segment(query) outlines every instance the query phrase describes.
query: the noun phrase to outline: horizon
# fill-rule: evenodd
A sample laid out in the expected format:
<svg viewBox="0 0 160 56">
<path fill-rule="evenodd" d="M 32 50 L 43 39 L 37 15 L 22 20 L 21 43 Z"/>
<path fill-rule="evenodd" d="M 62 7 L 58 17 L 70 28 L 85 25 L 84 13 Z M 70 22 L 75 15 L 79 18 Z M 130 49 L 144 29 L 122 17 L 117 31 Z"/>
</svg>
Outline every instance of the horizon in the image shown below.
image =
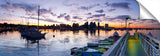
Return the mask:
<svg viewBox="0 0 160 56">
<path fill-rule="evenodd" d="M 8 23 L 17 24 L 26 24 L 29 22 L 30 25 L 37 25 L 38 20 L 37 22 L 38 17 L 37 13 L 38 9 L 38 4 L 40 7 L 40 25 L 44 25 L 61 24 L 67 24 L 71 25 L 74 23 L 78 23 L 81 25 L 85 22 L 99 22 L 102 24 L 100 25 L 108 24 L 113 27 L 124 27 L 125 25 L 125 20 L 123 20 L 127 17 L 131 18 L 132 19 L 127 21 L 130 25 L 130 27 L 151 27 L 160 28 L 159 23 L 158 21 L 151 19 L 140 19 L 140 9 L 138 3 L 135 1 L 118 0 L 107 0 L 109 1 L 101 0 L 100 1 L 94 0 L 93 1 L 89 0 L 84 1 L 82 0 L 75 1 L 73 0 L 56 0 L 56 3 L 55 0 L 45 0 L 47 1 L 42 0 L 22 0 L 24 1 L 18 0 L 1 0 L 0 5 L 0 15 L 3 15 L 1 16 L 0 17 L 0 23 L 4 23 L 4 22 Z M 48 2 L 49 1 L 51 2 Z M 47 2 L 47 5 L 46 3 Z"/>
<path fill-rule="evenodd" d="M 127 28 L 160 28 L 158 27 L 140 27 L 134 26 L 134 27 L 129 25 L 129 27 L 127 24 Z M 108 24 L 108 27 L 121 28 L 125 28 L 125 25 L 121 26 L 113 25 Z M 61 24 L 53 24 L 51 25 L 38 25 L 43 27 L 44 26 L 51 26 L 56 25 L 54 26 L 59 26 Z M 28 25 L 30 26 L 39 26 L 36 24 L 30 24 Z M 15 24 L 13 25 L 27 25 L 29 24 Z M 73 24 L 64 24 L 66 25 L 70 25 L 72 27 Z M 101 27 L 105 27 L 105 25 L 100 25 Z M 83 24 L 79 24 L 79 26 L 85 25 Z M 98 26 L 97 22 L 96 21 L 96 26 Z M 4 23 L 0 23 L 0 24 L 4 24 L 5 22 Z M 10 24 L 12 24 L 11 22 Z M 89 23 L 90 25 L 90 22 Z M 8 23 L 7 22 L 7 24 L 8 24 Z"/>
</svg>

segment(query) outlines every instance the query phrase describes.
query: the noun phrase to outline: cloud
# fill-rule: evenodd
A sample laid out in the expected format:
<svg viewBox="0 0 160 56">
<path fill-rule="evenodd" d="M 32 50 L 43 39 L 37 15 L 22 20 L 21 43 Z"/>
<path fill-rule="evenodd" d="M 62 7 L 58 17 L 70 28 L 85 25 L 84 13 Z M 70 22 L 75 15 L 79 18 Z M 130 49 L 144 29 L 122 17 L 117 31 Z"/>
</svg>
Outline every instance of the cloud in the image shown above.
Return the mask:
<svg viewBox="0 0 160 56">
<path fill-rule="evenodd" d="M 7 2 L 4 4 L 0 5 L 0 8 L 8 10 L 15 9 L 13 10 L 19 9 L 23 9 L 26 13 L 28 15 L 33 15 L 37 14 L 38 9 L 38 5 L 33 4 L 21 3 L 13 3 Z M 50 10 L 43 8 L 38 10 L 40 10 L 40 15 L 47 14 L 51 14 L 52 13 L 51 10 Z"/>
<path fill-rule="evenodd" d="M 50 19 L 45 18 L 45 19 L 40 18 L 39 20 L 48 22 L 57 23 L 63 23 L 61 22 L 60 22 Z M 21 18 L 29 19 L 33 19 L 38 20 L 38 18 L 34 17 L 27 17 L 21 16 Z"/>
<path fill-rule="evenodd" d="M 109 2 L 106 2 L 105 4 L 106 6 L 110 6 Z"/>
<path fill-rule="evenodd" d="M 49 10 L 42 8 L 44 9 L 40 9 L 39 8 L 40 12 L 41 15 L 46 14 L 51 14 L 52 13 L 51 10 Z"/>
<path fill-rule="evenodd" d="M 128 15 L 122 15 L 115 17 L 117 19 L 121 19 L 132 18 Z"/>
<path fill-rule="evenodd" d="M 87 13 L 87 15 L 92 15 L 91 11 L 90 13 Z"/>
<path fill-rule="evenodd" d="M 66 14 L 67 13 L 62 13 L 64 14 L 60 14 L 59 16 L 56 17 L 59 18 L 64 17 Z"/>
<path fill-rule="evenodd" d="M 102 10 L 98 10 L 94 12 L 102 13 L 105 11 L 101 9 Z"/>
<path fill-rule="evenodd" d="M 37 9 L 37 5 L 30 4 L 22 3 L 13 3 L 7 2 L 4 4 L 0 5 L 0 7 L 7 10 L 14 9 L 24 9 L 27 13 L 35 11 Z"/>
<path fill-rule="evenodd" d="M 101 5 L 99 4 L 93 4 L 95 5 L 86 6 L 82 6 L 79 8 L 78 9 L 88 10 L 95 7 Z"/>
<path fill-rule="evenodd" d="M 95 15 L 91 16 L 93 17 L 98 17 L 105 16 L 105 14 L 97 14 Z"/>
<path fill-rule="evenodd" d="M 73 19 L 83 19 L 77 16 L 73 16 Z"/>
<path fill-rule="evenodd" d="M 126 2 L 122 2 L 120 3 L 112 3 L 111 5 L 112 7 L 121 8 L 130 9 L 129 5 L 131 4 Z"/>
<path fill-rule="evenodd" d="M 51 19 L 40 19 L 43 21 L 51 22 L 58 23 L 63 23 L 61 22 L 55 21 Z"/>
<path fill-rule="evenodd" d="M 160 23 L 156 20 L 150 19 L 132 19 L 130 20 L 129 21 L 129 22 L 133 23 L 146 24 L 155 24 Z"/>
<path fill-rule="evenodd" d="M 87 10 L 91 9 L 93 7 L 89 7 L 81 6 L 80 9 Z"/>
<path fill-rule="evenodd" d="M 53 12 L 49 13 L 53 16 L 55 16 L 57 15 L 53 13 Z"/>
<path fill-rule="evenodd" d="M 129 22 L 133 24 L 134 23 L 139 23 L 140 24 L 144 23 L 147 24 L 145 23 L 154 24 L 158 23 L 158 21 L 151 19 L 132 19 L 127 21 L 129 21 Z M 127 18 L 132 18 L 128 15 L 119 15 L 119 16 L 111 18 L 108 18 L 104 19 L 104 20 L 112 22 L 125 22 L 123 21 Z"/>
<path fill-rule="evenodd" d="M 107 11 L 111 12 L 117 10 L 115 9 L 110 9 Z"/>
<path fill-rule="evenodd" d="M 91 17 L 87 17 L 87 19 L 89 19 L 93 18 L 92 15 Z"/>
<path fill-rule="evenodd" d="M 100 19 L 94 19 L 90 21 L 102 22 L 102 20 Z"/>
<path fill-rule="evenodd" d="M 78 6 L 80 4 L 74 3 L 70 3 L 70 0 L 64 0 L 66 1 L 62 2 L 64 6 Z"/>
<path fill-rule="evenodd" d="M 158 21 L 156 20 L 150 19 L 146 19 L 145 22 L 150 23 L 158 23 Z M 144 21 L 144 20 L 143 19 L 143 21 Z"/>
<path fill-rule="evenodd" d="M 104 20 L 114 22 L 121 22 L 125 20 L 127 18 L 132 18 L 128 15 L 119 15 L 119 16 L 111 18 L 104 19 Z"/>
<path fill-rule="evenodd" d="M 138 25 L 142 24 L 149 25 L 158 24 L 159 22 L 155 20 L 151 19 L 130 19 L 132 20 L 128 20 L 128 25 L 129 23 L 133 25 L 134 24 L 135 25 L 137 25 L 140 24 Z M 124 23 L 125 21 L 126 16 L 127 17 L 131 17 L 128 15 L 119 15 L 119 16 L 112 18 L 108 18 L 101 20 L 104 21 L 112 22 L 119 23 Z"/>
<path fill-rule="evenodd" d="M 64 17 L 68 22 L 70 19 L 70 15 L 68 15 Z"/>
<path fill-rule="evenodd" d="M 92 15 L 88 17 L 86 18 L 89 19 L 96 17 L 104 17 L 106 15 L 104 14 L 94 14 L 96 15 Z"/>
</svg>

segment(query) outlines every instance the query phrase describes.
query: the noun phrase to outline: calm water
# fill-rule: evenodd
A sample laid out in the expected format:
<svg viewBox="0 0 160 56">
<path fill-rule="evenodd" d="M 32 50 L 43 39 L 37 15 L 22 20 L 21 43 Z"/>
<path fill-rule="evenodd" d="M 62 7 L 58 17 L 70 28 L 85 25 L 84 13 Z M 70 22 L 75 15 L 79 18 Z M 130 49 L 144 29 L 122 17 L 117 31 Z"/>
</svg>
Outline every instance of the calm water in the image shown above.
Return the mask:
<svg viewBox="0 0 160 56">
<path fill-rule="evenodd" d="M 49 29 L 45 30 L 41 29 L 41 31 L 44 33 L 48 33 L 45 35 L 45 39 L 43 39 L 39 40 L 39 44 L 38 46 L 38 43 L 32 43 L 32 41 L 28 41 L 22 37 L 21 38 L 21 34 L 17 31 L 4 32 L 0 34 L 0 56 L 39 56 L 37 55 L 42 56 L 70 56 L 70 49 L 74 47 L 82 47 L 87 46 L 87 43 L 90 42 L 96 42 L 96 41 L 101 39 L 101 40 L 110 37 L 108 36 L 112 36 L 115 31 L 115 30 L 110 31 L 106 31 L 100 30 L 98 34 L 98 30 L 94 31 L 87 31 L 89 32 L 81 30 L 77 31 L 65 31 L 53 30 Z M 158 37 L 158 32 L 159 34 L 160 30 L 140 30 L 140 32 L 144 32 L 146 33 L 150 32 L 154 33 L 155 37 Z M 117 33 L 118 31 L 119 35 L 122 35 L 126 32 L 124 31 L 117 30 Z M 130 31 L 130 33 L 132 34 L 136 31 L 134 30 Z M 55 37 L 52 36 L 55 35 Z M 37 47 L 39 46 L 39 48 Z"/>
</svg>

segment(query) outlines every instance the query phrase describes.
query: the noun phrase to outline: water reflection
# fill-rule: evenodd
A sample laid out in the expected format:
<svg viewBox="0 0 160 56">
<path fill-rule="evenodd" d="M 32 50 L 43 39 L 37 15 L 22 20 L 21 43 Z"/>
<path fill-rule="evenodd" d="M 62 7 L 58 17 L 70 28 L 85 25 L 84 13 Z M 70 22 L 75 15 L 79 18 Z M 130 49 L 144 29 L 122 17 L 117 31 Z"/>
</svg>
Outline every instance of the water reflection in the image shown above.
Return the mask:
<svg viewBox="0 0 160 56">
<path fill-rule="evenodd" d="M 100 33 L 99 30 L 84 30 L 85 35 L 88 36 L 89 32 L 91 36 L 96 36 L 96 31 L 99 37 L 100 34 L 98 33 Z"/>
<path fill-rule="evenodd" d="M 33 46 L 31 45 L 37 44 L 37 50 L 38 48 L 37 53 L 38 56 L 39 56 L 39 51 L 40 53 L 39 48 L 39 40 L 40 40 L 44 39 L 45 41 L 45 37 L 34 38 L 30 37 L 24 36 L 21 35 L 21 38 L 26 40 L 26 48 L 31 48 Z"/>
<path fill-rule="evenodd" d="M 36 39 L 36 40 L 31 39 L 21 36 L 21 35 L 18 31 L 14 31 L 10 32 L 9 31 L 1 33 L 0 34 L 0 56 L 38 56 L 39 53 L 39 56 L 70 56 L 70 49 L 74 47 L 82 47 L 87 46 L 87 43 L 90 42 L 95 42 L 99 40 L 102 40 L 109 37 L 110 36 L 112 36 L 115 31 L 117 31 L 121 37 L 125 32 L 126 31 L 116 30 L 107 31 L 101 30 L 93 30 L 95 31 L 87 30 L 70 31 L 64 31 L 48 29 L 41 29 L 39 30 L 43 32 L 41 33 L 48 33 L 45 36 L 45 40 L 44 38 L 40 39 Z M 159 30 L 157 31 L 151 30 L 150 32 L 160 32 Z M 139 31 L 144 32 L 149 32 L 147 31 L 143 30 L 139 30 Z M 134 31 L 136 30 L 133 30 L 129 32 L 133 33 L 136 32 Z M 55 37 L 52 36 L 55 35 Z M 155 35 L 154 33 L 153 35 Z"/>
<path fill-rule="evenodd" d="M 45 39 L 45 37 L 35 38 L 24 36 L 21 35 L 21 38 L 26 40 L 27 42 L 30 41 L 32 42 L 30 43 L 38 43 L 39 40 L 44 39 Z"/>
<path fill-rule="evenodd" d="M 85 35 L 88 36 L 88 30 L 84 30 Z"/>
<path fill-rule="evenodd" d="M 77 30 L 73 31 L 74 36 L 75 35 L 78 35 L 79 31 L 80 30 Z"/>
</svg>

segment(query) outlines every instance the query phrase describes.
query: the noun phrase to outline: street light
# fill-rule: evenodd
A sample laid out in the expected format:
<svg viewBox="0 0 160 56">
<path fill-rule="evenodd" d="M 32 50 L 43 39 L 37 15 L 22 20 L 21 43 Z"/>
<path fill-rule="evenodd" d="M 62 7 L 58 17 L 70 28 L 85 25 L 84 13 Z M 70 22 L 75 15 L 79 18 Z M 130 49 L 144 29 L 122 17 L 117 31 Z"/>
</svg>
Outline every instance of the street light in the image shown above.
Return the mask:
<svg viewBox="0 0 160 56">
<path fill-rule="evenodd" d="M 130 24 L 131 24 L 133 23 L 129 23 L 128 26 L 128 28 L 130 28 Z"/>
<path fill-rule="evenodd" d="M 127 20 L 130 20 L 132 18 L 126 18 L 125 20 L 126 26 L 125 24 L 126 32 L 128 32 L 127 25 Z"/>
<path fill-rule="evenodd" d="M 132 18 L 126 18 L 125 20 L 126 26 L 125 24 L 125 28 L 127 28 L 127 20 L 130 20 Z"/>
</svg>

